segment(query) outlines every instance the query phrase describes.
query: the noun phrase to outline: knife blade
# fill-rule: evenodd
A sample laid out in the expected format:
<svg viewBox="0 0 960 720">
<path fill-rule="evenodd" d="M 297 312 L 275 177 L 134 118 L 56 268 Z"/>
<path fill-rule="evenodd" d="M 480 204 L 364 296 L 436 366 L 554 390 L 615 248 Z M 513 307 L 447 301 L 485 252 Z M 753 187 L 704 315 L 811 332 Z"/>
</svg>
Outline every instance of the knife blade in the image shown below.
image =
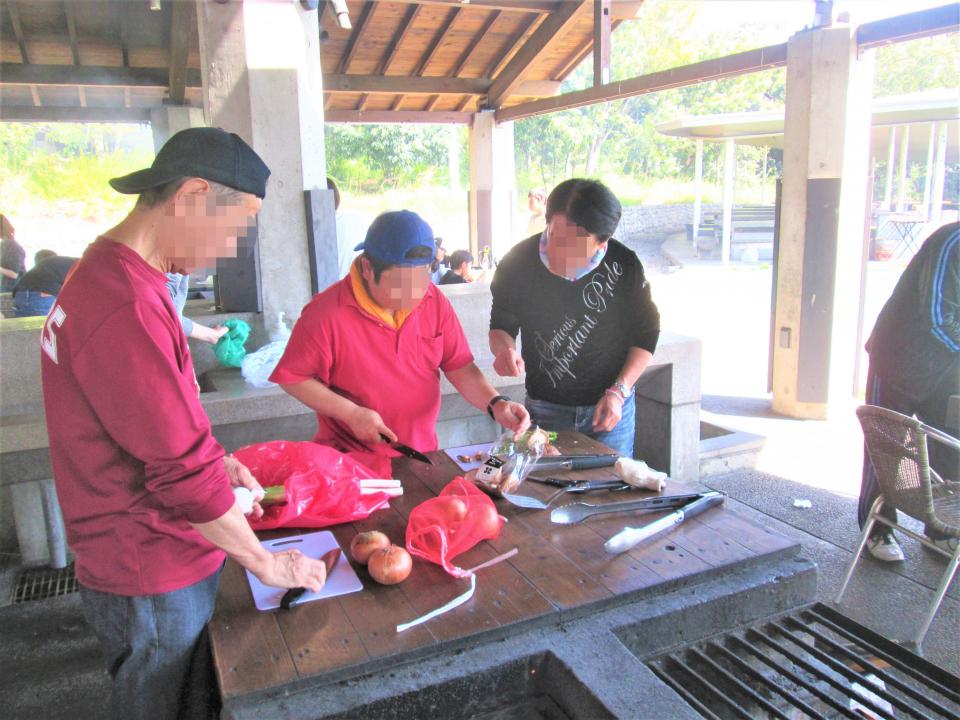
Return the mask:
<svg viewBox="0 0 960 720">
<path fill-rule="evenodd" d="M 341 555 L 341 549 L 337 547 L 323 554 L 319 559 L 324 564 L 326 572 L 326 583 L 335 569 Z M 295 602 L 301 598 L 309 589 L 302 587 L 289 589 L 283 596 L 280 603 L 280 607 L 285 610 L 289 610 Z"/>
<path fill-rule="evenodd" d="M 550 518 L 553 523 L 562 524 L 574 524 L 598 514 L 634 511 L 650 511 L 676 508 L 701 497 L 701 493 L 691 493 L 686 494 L 667 496 L 655 496 L 642 499 L 596 505 L 580 502 L 567 504 L 552 510 Z"/>
<path fill-rule="evenodd" d="M 433 464 L 432 460 L 424 454 L 402 443 L 391 441 L 387 435 L 381 433 L 380 436 L 391 448 L 412 459 L 431 465 Z"/>
</svg>

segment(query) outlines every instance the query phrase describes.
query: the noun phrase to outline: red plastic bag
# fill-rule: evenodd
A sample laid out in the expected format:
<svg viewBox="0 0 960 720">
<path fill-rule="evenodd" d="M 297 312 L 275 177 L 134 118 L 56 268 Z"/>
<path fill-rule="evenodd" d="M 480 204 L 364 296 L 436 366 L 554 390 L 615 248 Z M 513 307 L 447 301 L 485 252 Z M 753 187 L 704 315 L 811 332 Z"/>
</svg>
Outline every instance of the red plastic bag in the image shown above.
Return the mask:
<svg viewBox="0 0 960 720">
<path fill-rule="evenodd" d="M 479 541 L 495 539 L 499 535 L 504 519 L 499 515 L 493 502 L 489 497 L 463 478 L 458 476 L 446 486 L 439 495 L 420 504 L 410 512 L 406 533 L 406 548 L 411 554 L 440 565 L 450 574 L 456 577 L 463 577 L 473 573 L 451 564 L 453 558 L 475 546 Z"/>
<path fill-rule="evenodd" d="M 351 457 L 332 448 L 313 442 L 274 441 L 246 446 L 233 453 L 234 457 L 246 466 L 263 487 L 281 485 L 285 486 L 286 504 L 265 505 L 263 518 L 256 520 L 248 518 L 253 530 L 266 530 L 283 527 L 320 528 L 364 518 L 374 511 L 388 506 L 389 496 L 385 493 L 361 494 L 359 479 L 376 477 L 371 470 Z"/>
</svg>

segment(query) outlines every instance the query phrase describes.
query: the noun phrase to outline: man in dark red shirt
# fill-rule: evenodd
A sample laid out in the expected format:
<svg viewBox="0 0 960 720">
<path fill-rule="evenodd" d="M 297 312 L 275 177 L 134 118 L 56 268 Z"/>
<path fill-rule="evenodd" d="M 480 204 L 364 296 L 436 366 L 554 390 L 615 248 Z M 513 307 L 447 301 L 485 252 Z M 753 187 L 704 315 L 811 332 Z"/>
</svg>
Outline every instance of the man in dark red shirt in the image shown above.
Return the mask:
<svg viewBox="0 0 960 720">
<path fill-rule="evenodd" d="M 232 257 L 259 209 L 270 170 L 239 137 L 214 128 L 194 128 L 174 135 L 158 154 L 151 167 L 110 182 L 118 192 L 140 194 L 135 207 L 125 219 L 90 245 L 63 287 L 47 319 L 42 339 L 42 375 L 51 460 L 70 545 L 75 555 L 85 614 L 104 648 L 113 681 L 111 707 L 114 718 L 175 718 L 207 675 L 196 671 L 204 659 L 197 643 L 212 614 L 220 570 L 227 554 L 271 586 L 320 588 L 325 580 L 323 565 L 296 552 L 273 555 L 262 548 L 234 499 L 232 485 L 263 493 L 257 482 L 212 437 L 209 421 L 199 401 L 187 342 L 166 288 L 165 272 L 187 272 L 211 265 L 217 257 Z"/>
</svg>

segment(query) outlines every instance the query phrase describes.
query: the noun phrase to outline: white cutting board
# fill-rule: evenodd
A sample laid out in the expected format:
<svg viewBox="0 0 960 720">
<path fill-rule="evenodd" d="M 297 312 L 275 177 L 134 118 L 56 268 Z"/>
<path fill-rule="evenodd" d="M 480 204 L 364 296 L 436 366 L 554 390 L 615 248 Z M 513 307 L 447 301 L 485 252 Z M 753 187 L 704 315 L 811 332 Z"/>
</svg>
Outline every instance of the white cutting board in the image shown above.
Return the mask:
<svg viewBox="0 0 960 720">
<path fill-rule="evenodd" d="M 478 468 L 483 464 L 492 445 L 491 442 L 455 447 L 443 450 L 450 458 L 464 472 Z M 475 456 L 477 452 L 483 453 L 484 461 L 478 461 L 464 462 L 458 459 L 457 455 L 464 455 Z"/>
<path fill-rule="evenodd" d="M 315 600 L 343 595 L 362 590 L 363 585 L 347 559 L 346 552 L 342 551 L 336 566 L 319 592 L 307 592 L 296 601 L 296 605 Z M 260 542 L 262 546 L 271 552 L 279 552 L 287 550 L 296 549 L 311 558 L 318 559 L 325 553 L 339 546 L 333 534 L 328 530 Z M 257 609 L 263 611 L 277 609 L 286 590 L 265 585 L 248 570 L 246 572 Z"/>
</svg>

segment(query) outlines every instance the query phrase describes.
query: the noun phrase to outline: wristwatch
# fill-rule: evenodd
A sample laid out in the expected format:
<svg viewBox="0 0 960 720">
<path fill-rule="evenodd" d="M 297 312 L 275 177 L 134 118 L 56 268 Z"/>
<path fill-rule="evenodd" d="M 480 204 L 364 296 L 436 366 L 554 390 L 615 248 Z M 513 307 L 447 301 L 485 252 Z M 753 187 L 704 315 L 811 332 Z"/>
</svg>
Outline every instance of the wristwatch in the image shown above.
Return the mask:
<svg viewBox="0 0 960 720">
<path fill-rule="evenodd" d="M 633 386 L 629 386 L 622 382 L 618 378 L 611 387 L 618 391 L 625 401 L 633 392 Z"/>
<path fill-rule="evenodd" d="M 507 397 L 498 394 L 492 398 L 489 402 L 487 406 L 487 414 L 494 420 L 494 414 L 493 409 L 496 404 L 501 401 L 510 401 Z"/>
</svg>

